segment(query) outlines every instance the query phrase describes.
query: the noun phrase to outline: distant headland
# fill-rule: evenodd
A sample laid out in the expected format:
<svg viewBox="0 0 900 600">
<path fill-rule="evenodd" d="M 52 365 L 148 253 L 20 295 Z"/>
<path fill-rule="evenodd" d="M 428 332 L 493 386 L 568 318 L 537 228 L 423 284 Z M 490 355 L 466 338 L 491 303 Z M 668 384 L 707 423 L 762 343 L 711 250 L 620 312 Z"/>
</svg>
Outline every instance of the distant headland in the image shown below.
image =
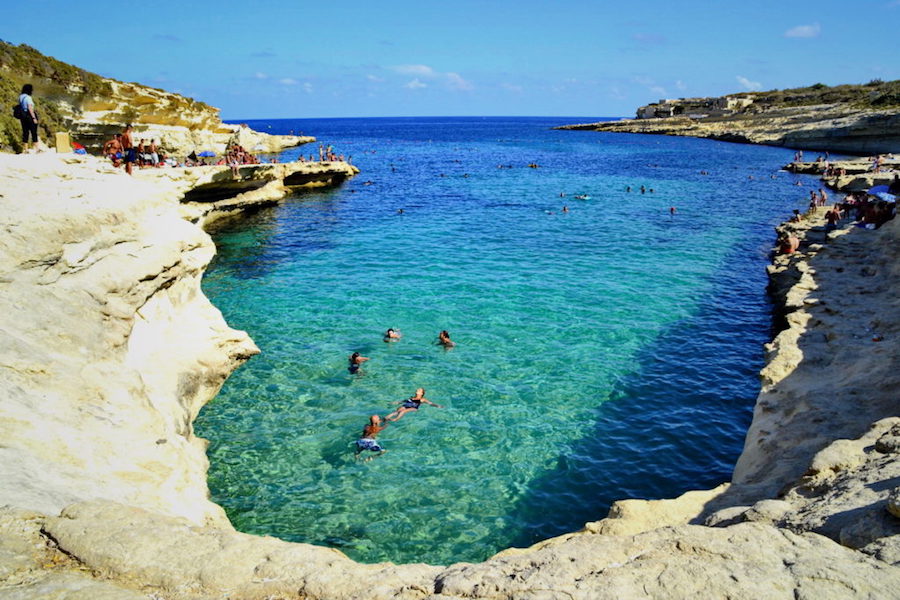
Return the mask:
<svg viewBox="0 0 900 600">
<path fill-rule="evenodd" d="M 866 84 L 831 86 L 820 84 L 802 88 L 732 94 L 721 97 L 666 99 L 637 108 L 635 119 L 563 126 L 558 129 L 591 130 L 612 132 L 658 134 L 707 138 L 725 141 L 789 147 L 797 149 L 865 154 L 900 152 L 900 80 L 886 82 L 874 80 Z"/>
</svg>

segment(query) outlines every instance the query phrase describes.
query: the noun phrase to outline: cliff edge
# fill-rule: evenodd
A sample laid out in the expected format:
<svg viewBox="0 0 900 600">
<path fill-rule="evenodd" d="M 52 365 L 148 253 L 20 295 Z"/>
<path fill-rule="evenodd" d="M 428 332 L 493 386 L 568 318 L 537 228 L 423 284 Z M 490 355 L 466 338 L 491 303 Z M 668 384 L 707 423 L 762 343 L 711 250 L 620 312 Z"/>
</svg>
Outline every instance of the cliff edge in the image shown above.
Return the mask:
<svg viewBox="0 0 900 600">
<path fill-rule="evenodd" d="M 315 141 L 314 137 L 274 135 L 254 131 L 246 126 L 222 123 L 219 114 L 219 109 L 187 97 L 135 83 L 127 83 L 103 77 L 45 55 L 24 44 L 17 46 L 0 41 L 0 97 L 7 99 L 10 106 L 17 99 L 23 84 L 33 83 L 40 120 L 40 139 L 52 146 L 55 132 L 69 132 L 74 140 L 96 154 L 105 142 L 129 123 L 134 124 L 136 143 L 139 138 L 154 139 L 167 154 L 183 157 L 194 151 L 212 151 L 222 155 L 227 144 L 236 143 L 251 151 L 273 152 Z M 4 105 L 4 110 L 0 112 L 0 150 L 17 151 L 21 149 L 21 127 Z"/>
<path fill-rule="evenodd" d="M 5 598 L 327 599 L 616 598 L 890 598 L 900 589 L 900 429 L 896 391 L 900 344 L 899 221 L 873 231 L 850 227 L 826 235 L 816 220 L 800 224 L 801 252 L 776 261 L 772 274 L 789 309 L 788 326 L 772 343 L 754 419 L 732 484 L 670 500 L 617 502 L 605 519 L 526 549 L 508 549 L 482 563 L 444 566 L 355 563 L 337 550 L 235 532 L 220 508 L 207 500 L 205 443 L 193 434 L 192 420 L 235 367 L 257 350 L 246 334 L 230 329 L 199 289 L 200 278 L 214 250 L 208 235 L 182 217 L 178 182 L 130 178 L 97 159 L 39 155 L 0 157 L 0 327 L 5 341 L 0 351 L 0 595 Z"/>
</svg>

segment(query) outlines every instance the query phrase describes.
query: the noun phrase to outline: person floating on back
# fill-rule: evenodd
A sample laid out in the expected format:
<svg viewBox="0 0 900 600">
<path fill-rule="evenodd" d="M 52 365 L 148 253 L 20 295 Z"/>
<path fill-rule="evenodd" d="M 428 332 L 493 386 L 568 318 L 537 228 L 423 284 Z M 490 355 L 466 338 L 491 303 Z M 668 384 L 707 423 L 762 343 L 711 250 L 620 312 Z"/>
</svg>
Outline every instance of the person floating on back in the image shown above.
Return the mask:
<svg viewBox="0 0 900 600">
<path fill-rule="evenodd" d="M 405 413 L 417 411 L 423 403 L 432 405 L 438 408 L 444 408 L 440 405 L 432 402 L 425 397 L 425 389 L 420 387 L 416 391 L 415 395 L 405 400 L 398 402 L 401 406 L 385 417 L 385 421 L 398 421 Z"/>
<path fill-rule="evenodd" d="M 355 374 L 359 372 L 361 364 L 366 361 L 371 360 L 367 357 L 362 356 L 357 352 L 353 352 L 350 356 L 348 360 L 349 361 L 348 370 L 351 374 Z"/>
<path fill-rule="evenodd" d="M 356 442 L 356 446 L 355 455 L 358 460 L 361 452 L 368 451 L 378 453 L 374 456 L 368 456 L 365 460 L 367 461 L 375 457 L 383 454 L 388 451 L 381 447 L 375 439 L 378 434 L 387 427 L 388 423 L 382 421 L 378 415 L 372 415 L 369 419 L 369 423 L 363 428 L 361 436 Z"/>
</svg>

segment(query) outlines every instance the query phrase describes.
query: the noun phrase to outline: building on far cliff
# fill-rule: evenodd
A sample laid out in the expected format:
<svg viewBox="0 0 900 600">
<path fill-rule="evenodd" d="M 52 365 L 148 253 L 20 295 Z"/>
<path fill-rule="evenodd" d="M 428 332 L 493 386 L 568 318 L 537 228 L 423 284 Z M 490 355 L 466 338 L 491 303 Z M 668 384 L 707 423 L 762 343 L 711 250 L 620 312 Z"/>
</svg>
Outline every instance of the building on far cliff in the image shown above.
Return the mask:
<svg viewBox="0 0 900 600">
<path fill-rule="evenodd" d="M 696 98 L 662 99 L 658 102 L 639 107 L 636 114 L 638 119 L 666 118 L 676 116 L 685 116 L 696 119 L 714 116 L 727 116 L 741 111 L 753 104 L 753 98 L 745 96 L 725 96 L 713 98 Z"/>
</svg>

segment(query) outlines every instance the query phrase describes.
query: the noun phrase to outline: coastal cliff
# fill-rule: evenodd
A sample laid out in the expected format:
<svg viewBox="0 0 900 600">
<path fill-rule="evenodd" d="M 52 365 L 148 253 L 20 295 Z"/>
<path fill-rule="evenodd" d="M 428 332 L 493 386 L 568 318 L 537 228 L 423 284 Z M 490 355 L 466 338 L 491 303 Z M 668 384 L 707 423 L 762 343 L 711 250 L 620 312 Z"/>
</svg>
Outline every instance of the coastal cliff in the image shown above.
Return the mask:
<svg viewBox="0 0 900 600">
<path fill-rule="evenodd" d="M 98 160 L 43 155 L 0 157 L 0 222 L 6 234 L 0 241 L 0 326 L 6 342 L 0 350 L 0 428 L 0 594 L 11 599 L 55 595 L 74 598 L 354 598 L 379 599 L 711 597 L 754 598 L 888 598 L 900 587 L 900 424 L 896 397 L 900 331 L 898 262 L 900 223 L 894 220 L 875 232 L 851 227 L 826 235 L 816 219 L 794 226 L 804 240 L 799 253 L 777 259 L 770 272 L 789 326 L 772 342 L 753 421 L 732 484 L 670 500 L 617 502 L 606 519 L 526 549 L 509 549 L 480 564 L 437 565 L 356 564 L 337 550 L 236 533 L 219 507 L 207 500 L 205 442 L 193 435 L 192 420 L 232 370 L 258 350 L 245 333 L 231 330 L 201 292 L 198 282 L 214 251 L 210 238 L 184 213 L 185 182 L 176 174 L 129 177 Z M 195 170 L 198 186 L 206 175 Z"/>
<path fill-rule="evenodd" d="M 245 126 L 222 123 L 217 108 L 187 97 L 135 83 L 126 83 L 103 77 L 46 56 L 26 45 L 15 46 L 0 40 L 0 95 L 13 103 L 24 83 L 33 83 L 41 120 L 41 138 L 50 145 L 56 132 L 69 132 L 74 140 L 93 152 L 99 151 L 106 140 L 121 132 L 125 124 L 134 124 L 135 138 L 154 139 L 167 154 L 185 156 L 193 151 L 207 150 L 221 154 L 229 143 L 237 143 L 249 150 L 272 152 L 315 141 L 314 137 L 272 135 L 254 131 Z M 0 149 L 19 150 L 21 130 L 18 122 L 5 109 L 0 115 Z"/>
<path fill-rule="evenodd" d="M 563 126 L 558 129 L 589 130 L 623 133 L 640 133 L 708 138 L 723 141 L 781 146 L 805 150 L 841 152 L 856 154 L 900 152 L 900 81 L 888 82 L 873 82 L 864 86 L 821 86 L 776 92 L 756 92 L 717 98 L 666 100 L 637 110 L 642 118 Z"/>
</svg>

